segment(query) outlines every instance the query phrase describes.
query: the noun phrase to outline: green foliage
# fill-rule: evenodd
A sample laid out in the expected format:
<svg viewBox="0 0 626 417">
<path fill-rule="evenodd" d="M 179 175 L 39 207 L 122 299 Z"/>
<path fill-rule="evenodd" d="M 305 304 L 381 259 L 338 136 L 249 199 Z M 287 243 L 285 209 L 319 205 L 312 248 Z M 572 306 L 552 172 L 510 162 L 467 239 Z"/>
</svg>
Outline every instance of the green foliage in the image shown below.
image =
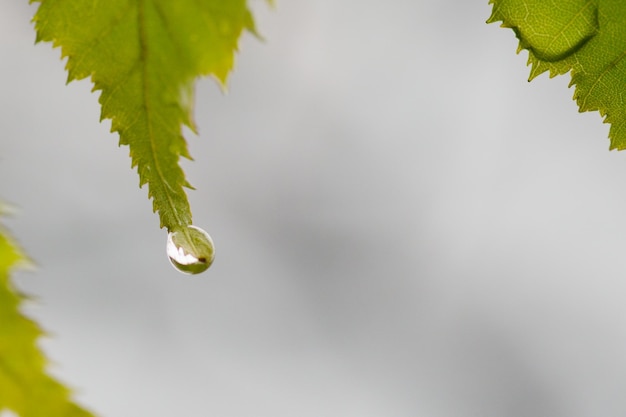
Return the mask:
<svg viewBox="0 0 626 417">
<path fill-rule="evenodd" d="M 23 417 L 94 417 L 91 413 L 69 400 L 69 390 L 54 379 L 45 373 L 46 360 L 36 344 L 38 338 L 42 335 L 42 331 L 34 322 L 23 315 L 19 310 L 24 298 L 15 288 L 10 278 L 10 272 L 19 267 L 30 264 L 28 259 L 11 239 L 5 229 L 0 224 L 0 411 L 8 409 Z M 0 216 L 3 209 L 0 205 Z"/>
<path fill-rule="evenodd" d="M 571 85 L 575 86 L 574 97 L 581 111 L 599 111 L 611 125 L 609 136 L 611 140 L 610 149 L 626 150 L 626 2 L 619 0 L 489 0 L 494 9 L 488 23 L 502 21 L 502 26 L 513 29 L 519 40 L 518 52 L 526 48 L 529 53 L 528 63 L 531 67 L 530 80 L 547 71 L 551 77 L 571 71 Z"/>
<path fill-rule="evenodd" d="M 244 28 L 254 33 L 253 20 L 244 0 L 111 0 L 104 1 L 83 0 L 31 0 L 41 3 L 34 18 L 38 41 L 49 41 L 62 48 L 62 57 L 67 57 L 68 81 L 90 77 L 94 84 L 94 90 L 101 90 L 99 101 L 102 106 L 101 119 L 112 119 L 112 130 L 120 133 L 120 144 L 129 145 L 133 168 L 137 165 L 141 186 L 147 183 L 149 197 L 153 198 L 153 209 L 159 212 L 161 225 L 169 230 L 182 230 L 193 221 L 184 187 L 190 187 L 178 163 L 180 155 L 190 158 L 181 130 L 183 124 L 195 131 L 192 115 L 194 81 L 197 77 L 211 75 L 224 85 L 232 67 L 239 37 Z"/>
<path fill-rule="evenodd" d="M 49 41 L 62 49 L 62 57 L 67 57 L 68 82 L 90 77 L 94 84 L 94 90 L 100 90 L 101 119 L 112 119 L 111 130 L 120 133 L 120 144 L 129 145 L 133 168 L 137 165 L 141 186 L 148 183 L 148 193 L 164 227 L 171 231 L 180 232 L 184 242 L 189 242 L 193 253 L 210 253 L 198 258 L 206 270 L 214 253 L 188 232 L 192 217 L 184 187 L 190 187 L 178 163 L 180 156 L 190 158 L 185 140 L 181 134 L 183 124 L 196 131 L 192 116 L 194 82 L 200 76 L 213 76 L 223 87 L 232 68 L 239 38 L 244 28 L 255 34 L 253 19 L 244 0 L 30 0 L 41 4 L 34 18 L 38 41 Z M 94 417 L 90 413 L 70 400 L 70 391 L 45 372 L 46 361 L 36 342 L 43 333 L 39 326 L 19 311 L 25 297 L 17 291 L 10 278 L 11 271 L 31 264 L 0 223 L 0 412 L 10 410 L 22 417 Z M 0 216 L 5 214 L 4 206 L 0 205 Z"/>
</svg>

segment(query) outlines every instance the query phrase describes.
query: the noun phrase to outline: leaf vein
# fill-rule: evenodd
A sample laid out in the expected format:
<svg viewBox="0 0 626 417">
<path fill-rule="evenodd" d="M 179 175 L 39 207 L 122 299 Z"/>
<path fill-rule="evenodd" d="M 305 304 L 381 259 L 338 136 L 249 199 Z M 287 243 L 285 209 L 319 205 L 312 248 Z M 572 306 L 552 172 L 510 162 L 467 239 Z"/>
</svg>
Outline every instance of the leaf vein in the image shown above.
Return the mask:
<svg viewBox="0 0 626 417">
<path fill-rule="evenodd" d="M 619 56 L 603 68 L 602 72 L 598 74 L 598 75 L 585 95 L 580 104 L 580 108 L 586 110 L 587 108 L 587 101 L 590 97 L 598 85 L 602 84 L 602 79 L 626 57 L 626 50 L 624 50 Z"/>
<path fill-rule="evenodd" d="M 142 74 L 142 92 L 143 106 L 146 112 L 146 118 L 151 156 L 159 182 L 165 185 L 164 192 L 172 213 L 176 221 L 176 227 L 181 228 L 187 224 L 181 220 L 171 195 L 172 187 L 165 178 L 157 154 L 152 122 L 152 110 L 149 103 L 150 91 L 148 68 L 147 64 L 149 53 L 148 42 L 145 24 L 145 0 L 138 0 L 138 15 L 140 50 L 140 55 Z M 172 226 L 168 224 L 168 229 Z"/>
</svg>

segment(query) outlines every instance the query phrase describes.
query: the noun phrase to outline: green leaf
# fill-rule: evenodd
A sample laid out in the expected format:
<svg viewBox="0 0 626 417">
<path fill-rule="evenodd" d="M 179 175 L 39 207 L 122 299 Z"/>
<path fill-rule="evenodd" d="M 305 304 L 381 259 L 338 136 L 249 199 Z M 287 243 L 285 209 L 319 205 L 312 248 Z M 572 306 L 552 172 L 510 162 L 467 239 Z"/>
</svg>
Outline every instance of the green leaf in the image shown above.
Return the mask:
<svg viewBox="0 0 626 417">
<path fill-rule="evenodd" d="M 192 222 L 191 210 L 183 187 L 190 187 L 179 164 L 179 156 L 190 157 L 181 129 L 183 124 L 195 131 L 192 113 L 194 83 L 197 77 L 211 75 L 224 85 L 232 68 L 239 37 L 244 29 L 255 32 L 252 17 L 245 0 L 30 0 L 41 3 L 34 18 L 38 41 L 49 41 L 62 48 L 62 57 L 67 57 L 68 81 L 90 77 L 94 84 L 94 90 L 101 90 L 99 101 L 102 106 L 101 119 L 112 119 L 111 130 L 119 132 L 120 144 L 129 145 L 133 168 L 137 165 L 141 186 L 148 183 L 148 194 L 153 200 L 153 209 L 159 212 L 162 227 L 172 230 L 181 230 Z"/>
<path fill-rule="evenodd" d="M 529 50 L 528 62 L 531 67 L 530 80 L 547 71 L 552 76 L 571 72 L 571 86 L 575 86 L 574 97 L 581 111 L 599 111 L 605 122 L 611 124 L 609 133 L 611 149 L 626 150 L 626 2 L 617 0 L 489 0 L 493 7 L 492 14 L 487 23 L 502 21 L 502 26 L 513 29 L 519 40 L 518 52 L 523 49 Z"/>
<path fill-rule="evenodd" d="M 70 390 L 45 373 L 46 360 L 36 344 L 37 340 L 42 334 L 41 329 L 31 320 L 21 314 L 20 307 L 25 297 L 17 291 L 10 279 L 10 273 L 17 268 L 29 265 L 30 261 L 11 239 L 5 229 L 0 224 L 0 413 L 4 410 L 10 410 L 22 417 L 94 417 L 91 413 L 69 400 Z M 0 205 L 0 216 L 4 211 Z"/>
</svg>

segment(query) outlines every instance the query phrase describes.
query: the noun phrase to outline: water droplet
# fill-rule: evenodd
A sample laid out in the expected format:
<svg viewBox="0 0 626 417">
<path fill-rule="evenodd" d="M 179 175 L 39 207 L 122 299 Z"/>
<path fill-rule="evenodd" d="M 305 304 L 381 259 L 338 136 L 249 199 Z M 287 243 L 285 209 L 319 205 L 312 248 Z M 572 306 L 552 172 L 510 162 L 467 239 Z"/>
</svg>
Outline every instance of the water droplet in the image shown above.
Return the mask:
<svg viewBox="0 0 626 417">
<path fill-rule="evenodd" d="M 186 274 L 197 274 L 203 272 L 210 267 L 214 259 L 214 246 L 211 238 L 207 232 L 198 227 L 191 225 L 183 229 L 173 231 L 168 234 L 167 243 L 167 254 L 172 265 L 179 271 Z"/>
</svg>

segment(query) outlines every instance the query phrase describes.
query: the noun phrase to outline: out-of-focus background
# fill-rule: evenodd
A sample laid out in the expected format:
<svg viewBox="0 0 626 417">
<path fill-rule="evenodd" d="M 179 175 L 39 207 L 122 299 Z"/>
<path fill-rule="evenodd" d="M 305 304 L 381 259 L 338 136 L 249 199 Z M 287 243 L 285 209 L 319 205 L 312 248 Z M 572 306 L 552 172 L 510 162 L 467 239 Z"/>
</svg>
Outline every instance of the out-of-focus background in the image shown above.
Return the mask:
<svg viewBox="0 0 626 417">
<path fill-rule="evenodd" d="M 35 45 L 30 19 L 36 9 L 25 1 L 4 1 L 0 7 L 0 198 L 21 208 L 7 224 L 41 269 L 17 275 L 21 289 L 39 298 L 26 309 L 54 335 L 41 343 L 54 362 L 52 372 L 77 389 L 76 398 L 103 417 L 323 417 L 538 417 L 626 416 L 626 153 L 608 152 L 608 128 L 597 114 L 578 114 L 568 76 L 527 82 L 526 54 L 515 55 L 517 42 L 512 31 L 485 24 L 491 10 L 486 1 L 366 0 L 282 0 L 273 11 L 261 0 L 252 3 L 264 43 L 246 34 L 226 96 L 210 79 L 198 84 L 196 115 L 201 137 L 188 136 L 195 162 L 183 164 L 196 191 L 189 192 L 196 224 L 209 230 L 217 246 L 216 263 L 205 275 L 182 276 L 169 265 L 165 253 L 166 236 L 131 166 L 127 148 L 119 148 L 109 122 L 99 123 L 99 106 L 87 80 L 65 86 L 64 65 L 49 44 Z"/>
</svg>

